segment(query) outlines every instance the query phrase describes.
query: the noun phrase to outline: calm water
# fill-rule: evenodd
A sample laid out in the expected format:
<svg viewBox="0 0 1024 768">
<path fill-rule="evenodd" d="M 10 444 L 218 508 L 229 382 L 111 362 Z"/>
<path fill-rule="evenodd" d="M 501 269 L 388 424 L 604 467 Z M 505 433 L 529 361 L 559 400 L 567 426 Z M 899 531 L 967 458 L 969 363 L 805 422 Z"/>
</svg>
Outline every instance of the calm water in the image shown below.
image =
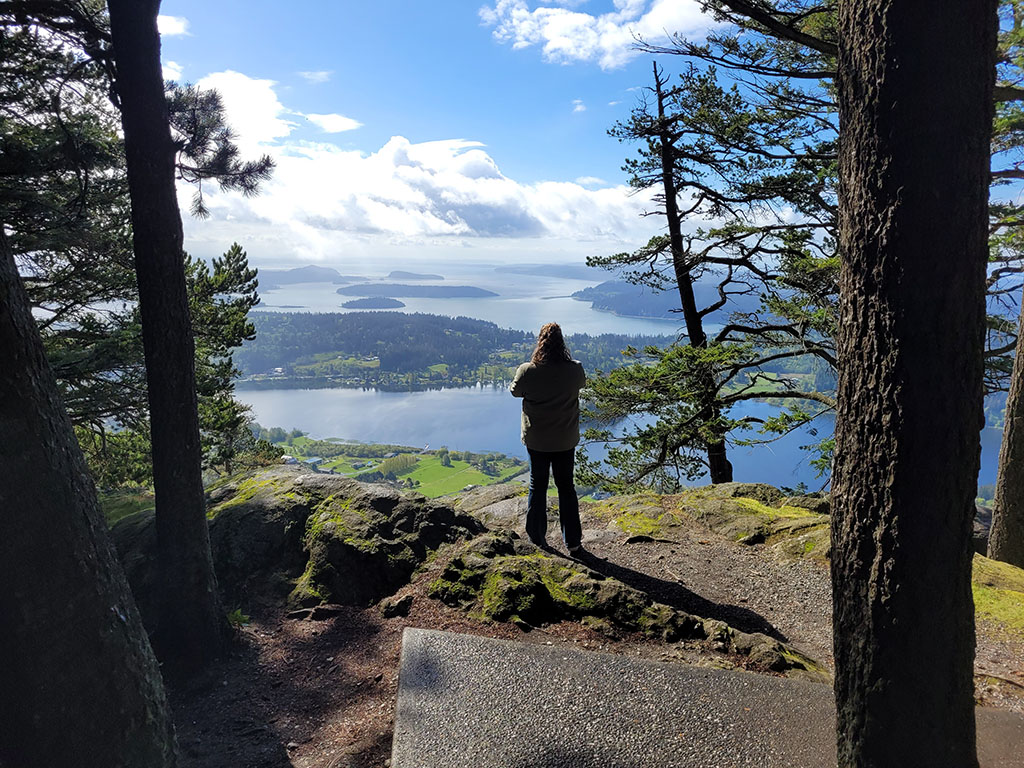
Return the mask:
<svg viewBox="0 0 1024 768">
<path fill-rule="evenodd" d="M 559 322 L 567 335 L 582 333 L 595 335 L 604 333 L 675 336 L 682 325 L 682 317 L 661 319 L 627 318 L 591 309 L 590 303 L 568 298 L 572 293 L 613 277 L 609 275 L 590 280 L 545 277 L 496 272 L 493 266 L 459 266 L 418 270 L 444 275 L 444 281 L 415 281 L 415 284 L 470 285 L 495 292 L 499 296 L 482 298 L 428 299 L 400 298 L 406 307 L 399 311 L 471 317 L 496 323 L 500 327 L 534 332 L 546 322 Z M 302 283 L 261 292 L 262 303 L 257 310 L 296 312 L 342 312 L 367 310 L 345 310 L 340 305 L 356 297 L 337 295 L 339 285 L 327 283 Z M 375 282 L 413 282 L 388 279 L 384 273 L 365 275 Z"/>
<path fill-rule="evenodd" d="M 318 438 L 334 437 L 372 442 L 449 448 L 477 452 L 496 451 L 525 458 L 526 452 L 519 440 L 520 402 L 509 395 L 504 387 L 479 386 L 475 388 L 445 389 L 411 393 L 345 389 L 242 391 L 235 394 L 253 407 L 256 420 L 262 425 L 301 429 Z M 730 453 L 736 480 L 794 486 L 802 481 L 815 490 L 825 482 L 808 463 L 808 453 L 799 449 L 819 438 L 802 429 L 765 446 L 731 446 Z M 979 484 L 994 483 L 1001 431 L 987 428 L 982 434 L 982 467 Z M 773 407 L 765 403 L 751 402 L 731 414 L 765 416 Z M 821 437 L 832 430 L 831 417 L 822 417 L 814 427 Z"/>
</svg>

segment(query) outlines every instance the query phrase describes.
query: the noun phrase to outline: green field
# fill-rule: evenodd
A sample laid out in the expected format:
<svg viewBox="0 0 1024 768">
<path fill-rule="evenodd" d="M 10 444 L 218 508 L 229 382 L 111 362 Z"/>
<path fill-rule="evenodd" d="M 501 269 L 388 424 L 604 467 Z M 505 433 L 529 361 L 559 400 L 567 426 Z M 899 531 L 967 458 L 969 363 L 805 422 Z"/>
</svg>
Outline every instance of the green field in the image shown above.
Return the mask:
<svg viewBox="0 0 1024 768">
<path fill-rule="evenodd" d="M 500 462 L 497 467 L 500 473 L 496 476 L 484 474 L 467 462 L 456 460 L 451 462 L 451 467 L 442 466 L 439 458 L 434 453 L 420 456 L 415 468 L 401 476 L 420 482 L 415 490 L 431 498 L 457 492 L 469 485 L 490 485 L 506 481 L 523 470 L 525 465 L 516 466 L 510 462 Z"/>
<path fill-rule="evenodd" d="M 450 459 L 450 466 L 441 465 L 441 452 L 431 451 L 424 453 L 408 447 L 386 446 L 391 452 L 411 456 L 415 462 L 412 468 L 396 471 L 397 486 L 419 492 L 431 498 L 458 492 L 470 485 L 488 485 L 504 482 L 526 470 L 527 465 L 519 459 L 498 454 L 472 455 L 472 462 L 461 459 Z M 321 471 L 332 471 L 340 475 L 361 479 L 368 473 L 387 471 L 389 462 L 377 449 L 372 455 L 363 456 L 342 454 L 331 458 L 320 465 Z M 278 443 L 288 453 L 294 452 L 300 459 L 311 451 L 326 448 L 324 444 L 305 437 L 292 439 L 292 444 Z M 493 473 L 481 471 L 482 459 Z"/>
</svg>

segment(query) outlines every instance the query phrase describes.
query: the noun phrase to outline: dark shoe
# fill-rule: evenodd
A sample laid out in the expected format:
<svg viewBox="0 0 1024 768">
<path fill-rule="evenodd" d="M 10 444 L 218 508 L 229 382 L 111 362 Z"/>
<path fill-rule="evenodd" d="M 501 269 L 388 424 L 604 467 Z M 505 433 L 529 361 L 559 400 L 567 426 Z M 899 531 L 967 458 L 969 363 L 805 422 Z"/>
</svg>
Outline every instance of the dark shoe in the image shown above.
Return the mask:
<svg viewBox="0 0 1024 768">
<path fill-rule="evenodd" d="M 531 536 L 529 536 L 529 541 L 536 546 L 542 549 L 548 549 L 548 544 L 546 539 L 542 538 L 538 539 Z"/>
<path fill-rule="evenodd" d="M 585 554 L 585 551 L 581 543 L 571 546 L 567 546 L 568 553 L 574 557 L 579 557 Z"/>
</svg>

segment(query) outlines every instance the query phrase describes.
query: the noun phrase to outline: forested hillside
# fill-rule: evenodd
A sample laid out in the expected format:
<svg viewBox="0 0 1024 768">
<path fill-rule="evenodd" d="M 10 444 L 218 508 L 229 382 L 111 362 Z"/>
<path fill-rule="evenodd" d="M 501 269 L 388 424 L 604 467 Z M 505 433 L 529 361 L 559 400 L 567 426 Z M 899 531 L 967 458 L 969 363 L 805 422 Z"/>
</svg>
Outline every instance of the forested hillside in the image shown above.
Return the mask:
<svg viewBox="0 0 1024 768">
<path fill-rule="evenodd" d="M 508 380 L 518 365 L 528 359 L 534 343 L 533 334 L 498 327 L 495 323 L 468 318 L 388 312 L 339 314 L 281 313 L 252 313 L 257 335 L 234 354 L 236 363 L 245 377 L 276 376 L 247 381 L 246 385 L 287 386 L 298 377 L 308 386 L 413 386 L 434 383 L 455 385 Z M 568 337 L 570 349 L 589 371 L 613 369 L 623 361 L 621 351 L 629 346 L 666 345 L 670 337 L 644 337 L 606 334 L 598 336 L 579 335 Z"/>
</svg>

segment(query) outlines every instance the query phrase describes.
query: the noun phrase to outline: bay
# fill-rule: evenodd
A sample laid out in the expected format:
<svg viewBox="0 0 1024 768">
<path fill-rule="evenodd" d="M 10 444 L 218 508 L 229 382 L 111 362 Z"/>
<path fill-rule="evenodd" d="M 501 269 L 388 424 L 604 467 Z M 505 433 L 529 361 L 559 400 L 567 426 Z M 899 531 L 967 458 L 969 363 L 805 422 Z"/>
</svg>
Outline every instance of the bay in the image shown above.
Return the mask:
<svg viewBox="0 0 1024 768">
<path fill-rule="evenodd" d="M 463 316 L 492 322 L 503 328 L 511 328 L 535 333 L 545 322 L 558 322 L 566 335 L 581 333 L 595 335 L 607 333 L 637 335 L 661 335 L 675 337 L 681 329 L 683 318 L 670 316 L 663 319 L 620 316 L 591 308 L 591 303 L 570 298 L 573 292 L 595 285 L 599 280 L 579 279 L 497 272 L 493 266 L 462 266 L 458 269 L 435 265 L 431 271 L 446 272 L 444 281 L 416 281 L 416 284 L 469 285 L 498 293 L 496 297 L 434 299 L 420 298 L 400 298 L 406 306 L 399 311 L 410 313 L 417 312 L 447 316 Z M 353 297 L 337 295 L 338 283 L 300 283 L 260 292 L 262 302 L 254 311 L 303 312 L 331 312 L 368 311 L 344 309 L 341 305 Z M 384 275 L 361 275 L 373 281 L 392 282 Z"/>
<path fill-rule="evenodd" d="M 334 438 L 435 448 L 446 445 L 449 449 L 479 453 L 496 452 L 527 458 L 527 453 L 519 438 L 521 403 L 500 386 L 480 385 L 469 388 L 454 388 L 413 392 L 387 392 L 369 389 L 241 390 L 235 395 L 253 408 L 255 420 L 265 427 L 298 428 L 316 438 Z M 833 432 L 833 416 L 824 415 L 809 426 L 762 446 L 731 445 L 729 455 L 736 481 L 768 483 L 777 486 L 795 486 L 802 482 L 815 491 L 826 482 L 809 463 L 811 456 L 801 448 Z M 994 484 L 1002 430 L 987 427 L 981 434 L 982 460 L 979 484 Z M 763 417 L 775 410 L 773 404 L 750 401 L 734 408 L 730 415 Z M 591 449 L 595 455 L 604 455 L 601 445 Z M 739 437 L 756 438 L 755 432 L 744 432 Z"/>
</svg>

